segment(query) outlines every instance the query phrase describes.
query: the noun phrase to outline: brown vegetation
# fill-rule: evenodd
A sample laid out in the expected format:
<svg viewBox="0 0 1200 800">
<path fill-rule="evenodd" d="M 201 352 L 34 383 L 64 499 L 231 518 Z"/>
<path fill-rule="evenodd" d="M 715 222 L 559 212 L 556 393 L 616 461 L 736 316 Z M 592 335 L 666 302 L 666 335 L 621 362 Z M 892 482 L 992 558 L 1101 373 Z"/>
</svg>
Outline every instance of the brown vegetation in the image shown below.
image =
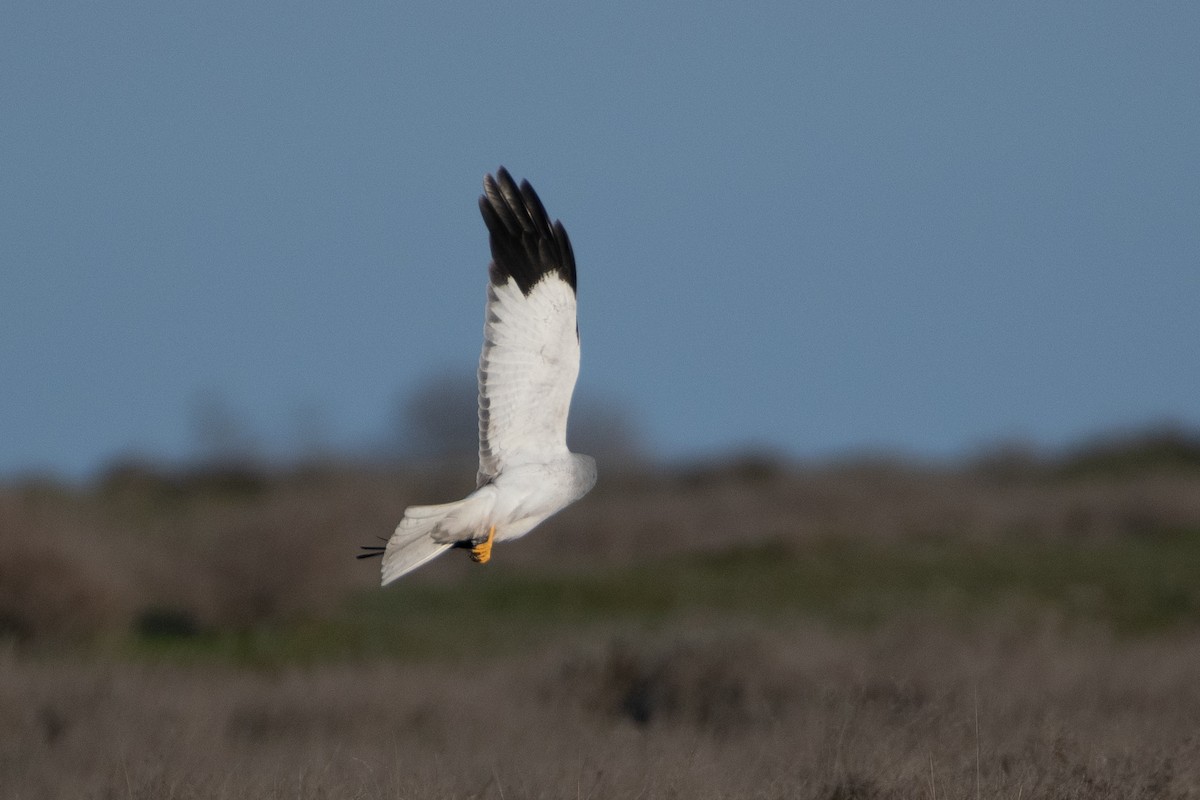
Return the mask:
<svg viewBox="0 0 1200 800">
<path fill-rule="evenodd" d="M 594 644 L 558 645 L 527 655 L 445 665 L 339 664 L 274 671 L 22 659 L 10 654 L 0 661 L 0 781 L 12 797 L 246 798 L 590 797 L 789 798 L 981 797 L 1126 798 L 1193 797 L 1200 789 L 1199 691 L 1195 679 L 1200 640 L 1195 634 L 1167 644 L 1116 642 L 1104 634 L 988 626 L 967 636 L 921 625 L 899 624 L 872 634 L 836 634 L 813 627 L 696 634 L 659 641 L 624 639 Z"/>
<path fill-rule="evenodd" d="M 1185 437 L 1093 446 L 1055 461 L 1010 453 L 951 468 L 872 461 L 795 468 L 763 457 L 673 470 L 608 473 L 593 494 L 481 568 L 449 555 L 389 591 L 378 590 L 376 563 L 354 561 L 355 548 L 391 531 L 407 503 L 451 500 L 469 486 L 471 472 L 443 474 L 329 465 L 275 473 L 233 468 L 174 472 L 125 464 L 84 489 L 27 481 L 0 490 L 0 796 L 161 798 L 674 797 L 684 798 L 1200 797 L 1200 457 Z"/>
</svg>

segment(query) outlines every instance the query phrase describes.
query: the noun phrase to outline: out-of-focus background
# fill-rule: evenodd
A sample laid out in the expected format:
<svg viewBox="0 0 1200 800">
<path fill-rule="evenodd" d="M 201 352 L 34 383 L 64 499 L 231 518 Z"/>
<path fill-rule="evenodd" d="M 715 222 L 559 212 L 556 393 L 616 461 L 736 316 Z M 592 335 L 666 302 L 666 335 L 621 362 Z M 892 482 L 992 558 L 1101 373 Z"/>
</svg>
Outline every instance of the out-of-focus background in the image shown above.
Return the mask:
<svg viewBox="0 0 1200 800">
<path fill-rule="evenodd" d="M 897 797 L 1200 797 L 1194 721 L 1200 713 L 1200 322 L 1199 13 L 1191 4 L 967 7 L 868 5 L 503 7 L 71 4 L 10 8 L 0 34 L 0 794 L 24 797 Z M 576 245 L 584 362 L 572 416 L 571 444 L 601 461 L 595 492 L 480 568 L 451 553 L 385 591 L 355 549 L 388 535 L 408 504 L 450 501 L 474 487 L 475 387 L 488 244 L 475 204 L 482 175 L 502 164 L 533 183 Z"/>
<path fill-rule="evenodd" d="M 432 379 L 472 372 L 482 323 L 486 238 L 475 203 L 483 174 L 502 164 L 532 182 L 571 233 L 581 265 L 582 394 L 601 405 L 619 404 L 638 424 L 646 452 L 668 459 L 717 456 L 750 444 L 809 458 L 868 448 L 942 457 L 1013 437 L 1054 447 L 1118 427 L 1165 420 L 1200 425 L 1195 346 L 1200 339 L 1200 252 L 1196 168 L 1200 12 L 1190 4 L 1028 4 L 948 9 L 941 4 L 759 4 L 753 9 L 629 3 L 569 9 L 418 4 L 18 4 L 0 30 L 0 264 L 5 272 L 0 301 L 0 474 L 46 471 L 87 478 L 120 453 L 171 461 L 194 454 L 198 428 L 217 410 L 242 423 L 263 455 L 376 450 L 387 442 L 396 406 Z"/>
</svg>

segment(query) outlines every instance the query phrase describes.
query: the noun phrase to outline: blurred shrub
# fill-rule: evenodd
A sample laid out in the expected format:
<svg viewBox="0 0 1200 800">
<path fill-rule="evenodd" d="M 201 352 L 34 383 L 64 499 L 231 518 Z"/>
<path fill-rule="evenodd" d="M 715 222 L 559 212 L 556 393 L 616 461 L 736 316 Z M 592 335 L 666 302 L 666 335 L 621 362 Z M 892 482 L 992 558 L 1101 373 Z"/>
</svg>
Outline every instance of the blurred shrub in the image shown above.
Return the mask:
<svg viewBox="0 0 1200 800">
<path fill-rule="evenodd" d="M 454 500 L 474 486 L 473 470 L 410 469 L 329 462 L 286 471 L 231 464 L 171 470 L 128 460 L 109 469 L 87 490 L 38 480 L 0 487 L 0 626 L 8 637 L 30 641 L 124 630 L 143 636 L 182 636 L 223 628 L 243 630 L 329 614 L 352 593 L 376 588 L 377 564 L 353 560 L 358 546 L 388 536 L 408 504 Z M 783 550 L 815 541 L 972 543 L 1061 540 L 1070 544 L 1134 537 L 1148 545 L 1200 531 L 1200 456 L 1194 436 L 1166 433 L 1084 447 L 1059 461 L 1015 451 L 989 462 L 935 466 L 874 459 L 819 465 L 794 465 L 767 454 L 680 469 L 650 467 L 603 473 L 590 497 L 549 520 L 539 532 L 505 551 L 505 569 L 619 568 L 686 553 L 718 553 L 776 543 Z M 672 699 L 685 677 L 671 652 L 612 653 L 608 674 L 643 675 L 645 718 L 737 716 L 714 709 L 698 710 Z M 710 668 L 703 680 L 736 679 L 711 650 L 697 657 Z M 457 578 L 453 565 L 438 562 L 419 579 Z"/>
<path fill-rule="evenodd" d="M 410 460 L 435 463 L 474 458 L 478 451 L 478 389 L 474 372 L 465 371 L 429 377 L 395 407 L 393 438 L 395 451 Z M 583 386 L 576 391 L 572 406 L 568 436 L 571 449 L 594 456 L 606 468 L 623 468 L 641 461 L 641 437 L 630 411 L 619 402 L 592 393 Z"/>
<path fill-rule="evenodd" d="M 203 632 L 202 624 L 195 614 L 185 609 L 156 606 L 152 606 L 139 613 L 134 622 L 134 632 L 145 638 L 186 638 L 196 636 Z"/>
<path fill-rule="evenodd" d="M 458 457 L 469 457 L 478 452 L 478 422 L 477 389 L 474 373 L 464 372 L 431 377 L 415 389 L 412 394 L 397 403 L 394 421 L 397 452 L 417 461 L 436 461 Z"/>
<path fill-rule="evenodd" d="M 291 500 L 281 506 L 269 504 L 212 520 L 213 528 L 204 541 L 197 566 L 202 581 L 193 590 L 202 593 L 196 604 L 202 609 L 200 616 L 219 628 L 239 630 L 321 616 L 329 612 L 346 589 L 345 573 L 353 562 L 354 549 L 337 536 L 337 526 L 326 522 L 328 515 L 315 510 L 307 514 L 303 505 Z"/>
<path fill-rule="evenodd" d="M 1200 434 L 1175 427 L 1161 427 L 1122 435 L 1100 438 L 1072 450 L 1057 461 L 1056 471 L 1063 476 L 1125 476 L 1150 472 L 1185 472 L 1200 473 Z"/>
<path fill-rule="evenodd" d="M 616 640 L 600 656 L 584 656 L 568 662 L 562 672 L 563 685 L 589 708 L 607 715 L 625 718 L 641 726 L 658 723 L 686 724 L 719 733 L 733 729 L 770 723 L 795 696 L 797 685 L 784 661 L 759 638 L 746 636 L 693 640 L 678 640 L 665 645 Z"/>
<path fill-rule="evenodd" d="M 740 484 L 764 484 L 787 477 L 791 471 L 782 456 L 764 451 L 746 453 L 719 461 L 687 467 L 678 471 L 678 479 L 685 486 L 692 488 L 703 488 L 721 485 Z"/>
<path fill-rule="evenodd" d="M 27 541 L 7 536 L 0 539 L 0 638 L 11 638 L 21 643 L 50 640 L 87 638 L 122 625 L 127 617 L 127 598 L 125 589 L 113 573 L 94 563 L 89 563 L 82 554 L 71 552 L 60 542 Z"/>
<path fill-rule="evenodd" d="M 199 499 L 232 499 L 253 498 L 263 494 L 270 488 L 274 480 L 266 470 L 242 462 L 212 462 L 184 469 L 171 469 L 136 460 L 119 461 L 103 471 L 97 481 L 97 490 L 111 501 L 161 506 Z"/>
</svg>

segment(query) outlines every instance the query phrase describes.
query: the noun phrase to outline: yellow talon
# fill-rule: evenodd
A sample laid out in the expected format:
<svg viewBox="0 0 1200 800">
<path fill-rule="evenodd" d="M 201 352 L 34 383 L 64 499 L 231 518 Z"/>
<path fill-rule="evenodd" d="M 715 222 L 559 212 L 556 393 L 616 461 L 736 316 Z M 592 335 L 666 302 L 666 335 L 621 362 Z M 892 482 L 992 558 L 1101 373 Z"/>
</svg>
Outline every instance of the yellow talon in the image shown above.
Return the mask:
<svg viewBox="0 0 1200 800">
<path fill-rule="evenodd" d="M 480 564 L 485 564 L 490 560 L 495 531 L 495 526 L 491 525 L 487 538 L 483 541 L 475 545 L 471 549 L 471 560 Z"/>
</svg>

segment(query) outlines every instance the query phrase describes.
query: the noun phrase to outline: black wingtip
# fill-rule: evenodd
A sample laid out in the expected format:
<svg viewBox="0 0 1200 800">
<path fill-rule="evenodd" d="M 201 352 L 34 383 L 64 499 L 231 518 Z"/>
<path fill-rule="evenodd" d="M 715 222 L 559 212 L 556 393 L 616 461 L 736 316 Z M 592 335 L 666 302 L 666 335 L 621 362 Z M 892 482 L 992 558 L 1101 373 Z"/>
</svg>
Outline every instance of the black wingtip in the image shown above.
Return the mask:
<svg viewBox="0 0 1200 800">
<path fill-rule="evenodd" d="M 386 550 L 386 544 L 382 546 L 360 546 L 360 550 L 367 551 L 356 555 L 356 559 L 362 559 L 382 556 Z M 387 540 L 381 537 L 377 537 L 382 541 L 386 542 Z"/>
<path fill-rule="evenodd" d="M 544 276 L 557 273 L 575 291 L 576 287 L 576 270 L 573 250 L 564 227 L 557 220 L 552 224 L 538 195 L 527 180 L 518 185 L 502 165 L 495 174 L 484 177 L 484 193 L 479 200 L 480 211 L 489 230 L 492 255 L 491 280 L 498 285 L 512 278 L 526 296 Z"/>
</svg>

